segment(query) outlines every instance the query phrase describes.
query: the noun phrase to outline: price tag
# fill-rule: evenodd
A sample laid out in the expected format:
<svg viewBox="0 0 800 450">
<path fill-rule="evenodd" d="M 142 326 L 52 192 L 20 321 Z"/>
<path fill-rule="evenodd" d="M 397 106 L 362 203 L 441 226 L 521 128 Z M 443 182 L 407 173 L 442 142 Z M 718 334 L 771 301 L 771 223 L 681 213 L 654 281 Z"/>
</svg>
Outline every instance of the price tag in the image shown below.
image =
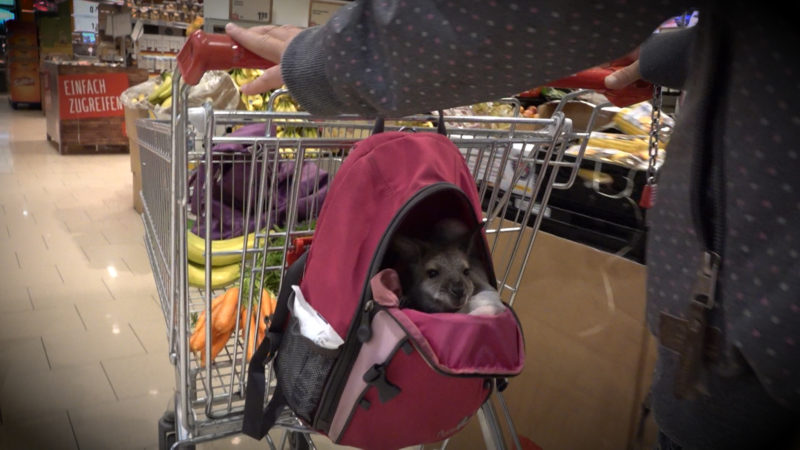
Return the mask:
<svg viewBox="0 0 800 450">
<path fill-rule="evenodd" d="M 313 0 L 310 2 L 309 13 L 309 20 L 308 27 L 316 26 L 325 24 L 339 8 L 348 3 L 343 1 L 321 0 Z"/>
<path fill-rule="evenodd" d="M 266 23 L 271 23 L 272 19 L 272 0 L 230 0 L 230 19 L 236 21 L 242 21 Z"/>
<path fill-rule="evenodd" d="M 73 15 L 80 16 L 96 15 L 98 14 L 98 3 L 84 0 L 73 0 Z"/>
<path fill-rule="evenodd" d="M 79 32 L 97 32 L 98 19 L 97 15 L 93 16 L 81 16 L 77 15 L 73 17 L 74 21 L 74 31 Z"/>
</svg>

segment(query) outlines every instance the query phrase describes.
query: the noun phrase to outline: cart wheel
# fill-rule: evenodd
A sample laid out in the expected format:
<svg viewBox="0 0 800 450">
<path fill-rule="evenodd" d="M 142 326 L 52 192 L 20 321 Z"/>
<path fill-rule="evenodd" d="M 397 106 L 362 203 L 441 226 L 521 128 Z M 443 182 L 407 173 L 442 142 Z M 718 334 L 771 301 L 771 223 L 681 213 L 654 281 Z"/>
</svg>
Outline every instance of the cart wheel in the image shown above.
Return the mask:
<svg viewBox="0 0 800 450">
<path fill-rule="evenodd" d="M 17 102 L 9 101 L 10 105 L 13 110 L 18 110 L 19 108 L 19 104 Z"/>
<path fill-rule="evenodd" d="M 296 432 L 289 432 L 288 440 L 289 444 L 291 450 L 310 450 L 307 438 L 311 438 L 306 433 Z"/>
<path fill-rule="evenodd" d="M 175 422 L 175 416 L 173 411 L 167 410 L 158 422 L 158 428 L 159 450 L 170 450 L 176 441 Z M 196 446 L 192 445 L 179 447 L 186 450 L 194 450 Z"/>
</svg>

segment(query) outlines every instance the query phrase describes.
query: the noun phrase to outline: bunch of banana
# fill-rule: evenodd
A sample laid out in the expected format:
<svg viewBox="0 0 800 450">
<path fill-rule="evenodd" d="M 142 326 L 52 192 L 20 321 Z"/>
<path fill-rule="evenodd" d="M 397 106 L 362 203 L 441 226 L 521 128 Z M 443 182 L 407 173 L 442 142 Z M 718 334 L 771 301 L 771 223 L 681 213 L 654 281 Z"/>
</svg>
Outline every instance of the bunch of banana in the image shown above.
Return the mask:
<svg viewBox="0 0 800 450">
<path fill-rule="evenodd" d="M 239 279 L 241 254 L 245 246 L 245 240 L 243 236 L 222 240 L 212 240 L 211 247 L 212 254 L 211 259 L 211 280 L 212 288 L 218 288 L 233 283 Z M 187 249 L 188 265 L 187 272 L 189 284 L 193 286 L 205 287 L 205 239 L 187 230 Z M 255 248 L 255 233 L 250 233 L 247 238 L 247 249 Z"/>
<path fill-rule="evenodd" d="M 397 121 L 387 121 L 386 125 L 389 126 L 405 127 L 412 128 L 433 128 L 434 126 L 431 121 L 416 121 L 401 120 Z"/>
<path fill-rule="evenodd" d="M 254 80 L 259 77 L 263 74 L 263 70 L 257 69 L 245 69 L 237 68 L 232 70 L 230 74 L 237 86 L 240 87 Z"/>
<path fill-rule="evenodd" d="M 240 262 L 241 258 L 241 253 L 244 249 L 245 241 L 243 236 L 239 236 L 233 238 L 222 240 L 211 240 L 211 249 L 212 253 L 211 262 L 213 267 L 224 266 Z M 187 230 L 187 255 L 190 262 L 201 265 L 205 265 L 205 239 Z M 254 248 L 255 238 L 255 233 L 249 233 L 247 241 L 247 248 L 250 249 Z M 224 252 L 229 254 L 219 254 Z"/>
<path fill-rule="evenodd" d="M 256 94 L 250 95 L 242 94 L 241 99 L 245 106 L 246 110 L 251 111 L 261 111 L 265 110 L 265 104 L 263 96 L 260 94 Z"/>
<path fill-rule="evenodd" d="M 169 72 L 164 72 L 161 76 L 161 82 L 148 97 L 148 101 L 152 104 L 157 105 L 163 105 L 166 100 L 169 99 L 171 105 L 172 87 L 172 74 Z"/>
<path fill-rule="evenodd" d="M 300 127 L 278 126 L 276 130 L 276 137 L 280 138 L 293 139 L 301 138 L 302 136 L 300 133 Z M 296 149 L 295 147 L 286 147 L 282 148 L 279 148 L 279 153 L 282 158 L 292 159 L 295 157 Z"/>
<path fill-rule="evenodd" d="M 239 280 L 241 268 L 239 263 L 222 266 L 213 267 L 211 271 L 211 288 L 215 289 L 223 287 L 233 283 Z M 205 267 L 189 262 L 187 265 L 187 271 L 188 285 L 201 288 L 205 287 Z"/>
<path fill-rule="evenodd" d="M 201 16 L 197 16 L 189 25 L 187 28 L 186 32 L 186 36 L 189 36 L 195 31 L 203 28 L 204 22 L 204 18 Z"/>
<path fill-rule="evenodd" d="M 273 111 L 278 112 L 289 112 L 287 113 L 297 112 L 297 107 L 289 94 L 277 96 L 273 104 Z M 302 138 L 301 127 L 287 126 L 276 126 L 276 137 L 280 138 L 293 139 Z M 296 149 L 292 147 L 293 148 L 280 148 L 279 152 L 282 158 L 294 158 Z M 287 122 L 299 122 L 299 119 L 288 119 Z"/>
<path fill-rule="evenodd" d="M 278 126 L 276 129 L 276 137 L 289 139 L 310 138 L 319 138 L 319 129 L 312 127 Z M 279 153 L 282 158 L 295 158 L 296 147 L 291 147 L 289 148 L 279 148 Z M 306 148 L 305 153 L 305 157 L 315 157 L 319 155 L 319 149 L 315 148 Z M 292 120 L 288 121 L 300 121 L 296 119 Z"/>
<path fill-rule="evenodd" d="M 303 137 L 315 139 L 319 137 L 319 129 L 314 127 L 303 127 L 300 131 Z M 305 153 L 306 157 L 310 157 L 314 158 L 320 156 L 321 149 L 315 148 L 306 148 Z"/>
<path fill-rule="evenodd" d="M 273 106 L 274 111 L 279 112 L 297 112 L 298 108 L 296 104 L 290 95 L 286 94 L 285 95 L 281 95 L 275 98 Z"/>
</svg>

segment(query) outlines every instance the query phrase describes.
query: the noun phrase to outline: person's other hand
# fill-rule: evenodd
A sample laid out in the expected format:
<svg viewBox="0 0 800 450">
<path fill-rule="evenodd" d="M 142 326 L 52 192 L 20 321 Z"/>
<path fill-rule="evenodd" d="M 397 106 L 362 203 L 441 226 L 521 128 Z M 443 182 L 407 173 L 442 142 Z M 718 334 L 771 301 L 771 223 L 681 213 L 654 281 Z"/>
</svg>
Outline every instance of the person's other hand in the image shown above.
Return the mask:
<svg viewBox="0 0 800 450">
<path fill-rule="evenodd" d="M 279 26 L 271 25 L 242 28 L 232 23 L 228 23 L 225 28 L 227 34 L 235 41 L 255 54 L 277 64 L 265 70 L 262 76 L 251 82 L 241 86 L 242 93 L 249 95 L 265 92 L 283 86 L 280 63 L 282 55 L 293 38 L 303 30 L 300 28 L 287 25 Z"/>
<path fill-rule="evenodd" d="M 638 58 L 634 62 L 608 75 L 604 80 L 605 87 L 613 90 L 616 89 L 621 89 L 641 79 L 641 75 Z"/>
</svg>

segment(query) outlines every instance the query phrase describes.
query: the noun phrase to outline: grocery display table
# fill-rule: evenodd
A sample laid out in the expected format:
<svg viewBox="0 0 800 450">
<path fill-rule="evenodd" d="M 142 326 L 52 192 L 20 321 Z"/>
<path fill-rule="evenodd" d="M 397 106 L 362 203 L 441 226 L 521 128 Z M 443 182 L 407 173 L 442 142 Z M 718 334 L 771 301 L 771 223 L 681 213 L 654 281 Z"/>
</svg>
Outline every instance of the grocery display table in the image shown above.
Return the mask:
<svg viewBox="0 0 800 450">
<path fill-rule="evenodd" d="M 125 128 L 124 109 L 119 95 L 130 86 L 146 81 L 148 77 L 147 71 L 141 69 L 109 64 L 92 64 L 70 61 L 68 62 L 46 62 L 42 65 L 41 78 L 43 94 L 43 106 L 47 122 L 47 139 L 56 144 L 60 154 L 81 153 L 92 153 L 127 152 L 129 144 Z"/>
</svg>

